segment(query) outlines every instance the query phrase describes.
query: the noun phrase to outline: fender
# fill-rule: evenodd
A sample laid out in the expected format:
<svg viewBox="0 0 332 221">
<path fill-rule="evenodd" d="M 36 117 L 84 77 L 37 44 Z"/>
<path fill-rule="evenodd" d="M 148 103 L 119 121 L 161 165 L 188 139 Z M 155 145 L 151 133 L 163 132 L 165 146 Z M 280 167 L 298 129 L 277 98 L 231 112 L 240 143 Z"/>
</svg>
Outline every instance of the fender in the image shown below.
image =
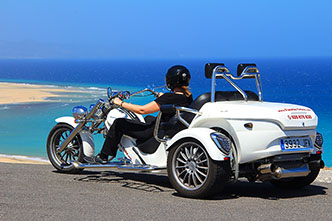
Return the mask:
<svg viewBox="0 0 332 221">
<path fill-rule="evenodd" d="M 80 134 L 82 141 L 83 147 L 83 151 L 84 155 L 89 157 L 93 157 L 95 152 L 95 147 L 94 140 L 92 135 L 89 131 L 85 130 L 83 130 L 78 134 Z M 55 121 L 58 123 L 64 123 L 70 125 L 75 128 L 78 125 L 75 121 L 74 117 L 71 117 L 67 116 L 65 117 L 61 117 L 56 119 Z"/>
<path fill-rule="evenodd" d="M 228 157 L 232 154 L 226 155 L 221 152 L 210 136 L 210 134 L 216 131 L 208 128 L 190 128 L 183 130 L 176 134 L 171 140 L 167 141 L 167 151 L 169 151 L 176 142 L 182 139 L 189 138 L 195 139 L 199 141 L 205 148 L 212 159 L 218 161 L 224 161 L 224 159 L 227 155 Z"/>
</svg>

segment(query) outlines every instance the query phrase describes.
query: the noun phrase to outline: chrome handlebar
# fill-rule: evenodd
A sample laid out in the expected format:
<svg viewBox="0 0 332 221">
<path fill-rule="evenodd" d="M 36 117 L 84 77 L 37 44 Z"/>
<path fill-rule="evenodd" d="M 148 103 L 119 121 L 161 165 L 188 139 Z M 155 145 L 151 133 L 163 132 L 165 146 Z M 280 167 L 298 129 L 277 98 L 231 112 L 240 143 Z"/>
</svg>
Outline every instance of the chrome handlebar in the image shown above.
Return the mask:
<svg viewBox="0 0 332 221">
<path fill-rule="evenodd" d="M 148 88 L 147 88 L 131 93 L 128 91 L 120 91 L 112 92 L 111 88 L 108 88 L 107 95 L 108 93 L 109 100 L 110 102 L 115 98 L 117 97 L 121 99 L 121 100 L 128 99 L 133 96 L 135 96 L 142 93 L 147 92 L 152 92 L 150 93 L 157 97 L 159 93 L 155 91 L 157 89 L 164 88 L 167 86 L 159 86 L 152 89 Z"/>
</svg>

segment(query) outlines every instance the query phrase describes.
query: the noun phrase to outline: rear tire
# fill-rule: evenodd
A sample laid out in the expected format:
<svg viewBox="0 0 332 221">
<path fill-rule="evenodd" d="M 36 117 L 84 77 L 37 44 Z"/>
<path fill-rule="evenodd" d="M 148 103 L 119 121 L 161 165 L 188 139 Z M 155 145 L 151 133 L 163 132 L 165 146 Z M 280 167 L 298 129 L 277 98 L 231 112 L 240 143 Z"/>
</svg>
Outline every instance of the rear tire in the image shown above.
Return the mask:
<svg viewBox="0 0 332 221">
<path fill-rule="evenodd" d="M 290 178 L 278 180 L 275 180 L 271 181 L 272 184 L 279 188 L 286 189 L 299 189 L 309 185 L 316 179 L 319 173 L 320 169 L 320 167 L 314 167 L 309 169 L 312 171 L 307 175 L 308 176 L 302 177 Z"/>
<path fill-rule="evenodd" d="M 58 153 L 57 150 L 62 142 L 66 139 L 74 128 L 67 124 L 63 123 L 59 123 L 53 127 L 48 136 L 47 143 L 47 151 L 48 157 L 51 163 L 57 170 L 61 172 L 72 173 L 76 173 L 81 171 L 82 169 L 75 168 L 71 161 L 83 162 L 83 147 L 81 138 L 78 133 L 71 142 L 67 146 L 62 152 Z"/>
<path fill-rule="evenodd" d="M 209 156 L 205 148 L 198 141 L 187 141 L 172 148 L 168 154 L 167 167 L 168 175 L 171 183 L 178 193 L 182 196 L 192 198 L 206 198 L 218 192 L 222 191 L 225 184 L 229 179 L 229 174 L 226 169 L 225 162 L 217 162 L 212 160 Z"/>
</svg>

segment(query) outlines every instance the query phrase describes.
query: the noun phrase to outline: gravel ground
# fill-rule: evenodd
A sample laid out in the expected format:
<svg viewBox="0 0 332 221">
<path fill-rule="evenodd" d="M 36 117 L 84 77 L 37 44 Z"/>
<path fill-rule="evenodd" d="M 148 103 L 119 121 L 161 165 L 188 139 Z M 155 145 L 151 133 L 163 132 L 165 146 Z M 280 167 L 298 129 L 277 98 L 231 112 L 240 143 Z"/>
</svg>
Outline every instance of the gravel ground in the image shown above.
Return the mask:
<svg viewBox="0 0 332 221">
<path fill-rule="evenodd" d="M 332 183 L 332 170 L 328 169 L 330 170 L 322 169 L 324 170 L 321 170 L 318 177 L 316 178 L 315 182 L 319 182 Z"/>
</svg>

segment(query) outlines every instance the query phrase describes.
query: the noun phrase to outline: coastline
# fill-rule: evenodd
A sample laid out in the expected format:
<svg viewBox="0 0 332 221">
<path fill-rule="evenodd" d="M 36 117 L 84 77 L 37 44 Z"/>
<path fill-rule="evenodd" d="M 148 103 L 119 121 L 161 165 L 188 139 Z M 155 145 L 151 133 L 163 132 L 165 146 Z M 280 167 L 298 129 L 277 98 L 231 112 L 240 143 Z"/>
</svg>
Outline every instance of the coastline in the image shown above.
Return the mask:
<svg viewBox="0 0 332 221">
<path fill-rule="evenodd" d="M 24 164 L 39 164 L 46 165 L 51 163 L 48 160 L 36 157 L 31 157 L 19 155 L 14 155 L 0 154 L 0 162 L 3 163 L 7 163 Z"/>
<path fill-rule="evenodd" d="M 84 91 L 53 87 L 45 85 L 27 84 L 22 83 L 18 83 L 0 82 L 0 105 L 12 104 L 29 103 L 46 102 L 50 102 L 50 98 L 62 97 L 65 96 L 58 93 L 85 93 Z"/>
</svg>

